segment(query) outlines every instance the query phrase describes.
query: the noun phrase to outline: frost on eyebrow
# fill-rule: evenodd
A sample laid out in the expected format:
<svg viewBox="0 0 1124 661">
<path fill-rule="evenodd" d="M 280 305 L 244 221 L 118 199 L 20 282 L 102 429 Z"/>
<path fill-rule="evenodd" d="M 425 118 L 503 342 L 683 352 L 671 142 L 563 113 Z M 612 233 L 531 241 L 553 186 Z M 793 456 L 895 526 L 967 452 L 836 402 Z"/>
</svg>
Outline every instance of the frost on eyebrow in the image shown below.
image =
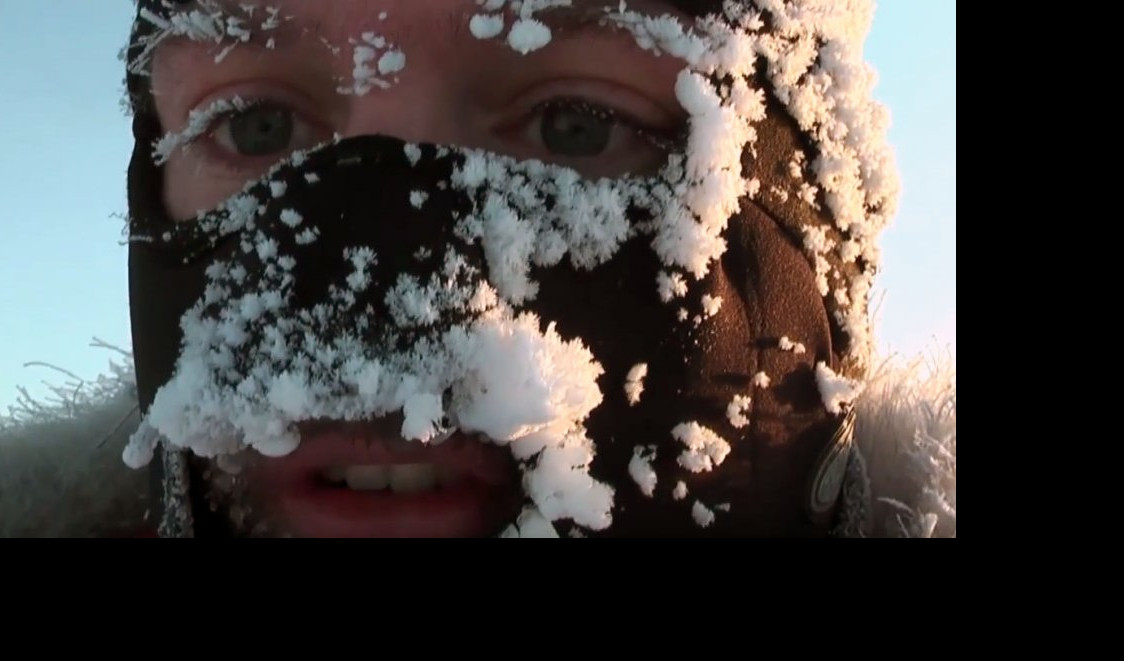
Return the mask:
<svg viewBox="0 0 1124 661">
<path fill-rule="evenodd" d="M 374 88 L 389 89 L 397 78 L 391 76 L 400 72 L 406 66 L 406 55 L 392 44 L 384 37 L 372 31 L 362 33 L 359 39 L 350 39 L 353 60 L 352 83 L 350 87 L 341 87 L 337 89 L 338 93 L 345 95 L 364 96 Z"/>
<path fill-rule="evenodd" d="M 289 18 L 282 15 L 280 7 L 245 5 L 230 8 L 217 0 L 196 0 L 191 9 L 165 4 L 168 11 L 167 16 L 162 16 L 146 7 L 138 11 L 138 22 L 148 28 L 131 46 L 140 50 L 128 64 L 129 72 L 136 75 L 147 75 L 154 52 L 159 45 L 171 37 L 185 37 L 193 41 L 213 44 L 222 48 L 214 58 L 215 63 L 222 62 L 234 48 L 241 44 L 249 43 L 258 32 L 268 33 L 278 29 Z M 272 37 L 267 37 L 266 48 L 274 48 Z"/>
</svg>

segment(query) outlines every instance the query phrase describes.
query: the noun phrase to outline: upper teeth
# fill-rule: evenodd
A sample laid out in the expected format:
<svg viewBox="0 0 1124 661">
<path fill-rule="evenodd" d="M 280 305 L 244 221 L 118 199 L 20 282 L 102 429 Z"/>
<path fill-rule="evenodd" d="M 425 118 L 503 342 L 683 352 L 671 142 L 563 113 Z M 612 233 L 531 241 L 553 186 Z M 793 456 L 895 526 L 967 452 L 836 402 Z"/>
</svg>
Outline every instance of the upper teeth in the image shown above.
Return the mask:
<svg viewBox="0 0 1124 661">
<path fill-rule="evenodd" d="M 388 488 L 394 493 L 418 493 L 432 491 L 436 486 L 451 484 L 459 477 L 459 472 L 449 467 L 423 463 L 416 464 L 366 465 L 330 468 L 324 473 L 329 482 L 344 483 L 352 490 L 384 490 Z"/>
</svg>

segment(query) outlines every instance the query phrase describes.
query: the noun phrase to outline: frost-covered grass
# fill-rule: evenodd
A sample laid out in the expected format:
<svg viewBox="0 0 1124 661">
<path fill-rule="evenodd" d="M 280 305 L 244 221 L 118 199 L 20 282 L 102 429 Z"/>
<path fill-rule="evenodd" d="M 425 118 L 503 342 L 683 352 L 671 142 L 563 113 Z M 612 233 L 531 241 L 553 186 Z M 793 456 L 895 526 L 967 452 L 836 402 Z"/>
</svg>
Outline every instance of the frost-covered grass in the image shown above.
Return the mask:
<svg viewBox="0 0 1124 661">
<path fill-rule="evenodd" d="M 873 513 L 876 533 L 892 536 L 956 536 L 956 367 L 951 355 L 937 352 L 927 359 L 916 359 L 908 363 L 886 360 L 874 371 L 857 403 L 856 440 L 866 462 L 874 498 Z"/>
<path fill-rule="evenodd" d="M 23 393 L 17 404 L 0 416 L 0 537 L 27 536 L 38 537 L 128 535 L 138 534 L 150 507 L 147 472 L 130 470 L 121 462 L 121 452 L 138 421 L 131 356 L 123 352 L 120 359 L 112 362 L 108 373 L 88 382 L 68 373 L 66 382 L 53 387 L 51 396 L 38 401 Z"/>
</svg>

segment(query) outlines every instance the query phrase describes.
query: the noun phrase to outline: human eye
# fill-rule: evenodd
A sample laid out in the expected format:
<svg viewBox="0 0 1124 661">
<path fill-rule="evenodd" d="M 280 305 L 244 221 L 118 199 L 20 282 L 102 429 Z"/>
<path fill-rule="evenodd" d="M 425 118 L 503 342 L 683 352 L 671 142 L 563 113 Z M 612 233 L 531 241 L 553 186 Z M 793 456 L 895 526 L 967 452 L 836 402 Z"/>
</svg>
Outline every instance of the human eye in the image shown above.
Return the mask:
<svg viewBox="0 0 1124 661">
<path fill-rule="evenodd" d="M 648 104 L 633 98 L 627 100 L 608 94 L 576 94 L 562 92 L 536 102 L 515 120 L 505 138 L 514 143 L 507 149 L 515 155 L 571 167 L 588 177 L 618 177 L 628 174 L 643 175 L 657 172 L 680 141 L 683 123 Z"/>
<path fill-rule="evenodd" d="M 295 151 L 310 148 L 330 138 L 331 131 L 284 101 L 267 98 L 258 98 L 244 102 L 240 102 L 215 116 L 201 139 L 206 158 L 217 167 L 230 173 L 252 177 L 263 173 Z"/>
</svg>

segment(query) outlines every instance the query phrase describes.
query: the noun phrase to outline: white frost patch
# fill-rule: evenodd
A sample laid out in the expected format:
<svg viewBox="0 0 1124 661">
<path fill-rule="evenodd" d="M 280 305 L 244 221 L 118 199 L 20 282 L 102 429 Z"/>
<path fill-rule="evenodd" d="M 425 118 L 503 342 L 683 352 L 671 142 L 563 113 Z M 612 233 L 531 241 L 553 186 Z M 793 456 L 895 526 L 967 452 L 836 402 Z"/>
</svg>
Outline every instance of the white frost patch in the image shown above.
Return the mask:
<svg viewBox="0 0 1124 661">
<path fill-rule="evenodd" d="M 685 499 L 688 493 L 687 487 L 684 481 L 680 480 L 676 484 L 672 492 L 672 498 L 677 501 Z"/>
<path fill-rule="evenodd" d="M 519 516 L 516 522 L 512 524 L 501 534 L 501 538 L 559 538 L 559 536 L 551 523 L 535 508 L 525 508 Z"/>
<path fill-rule="evenodd" d="M 695 522 L 701 527 L 705 528 L 713 524 L 715 517 L 714 513 L 709 509 L 700 501 L 696 500 L 692 508 L 692 516 Z"/>
<path fill-rule="evenodd" d="M 666 302 L 670 302 L 673 298 L 685 296 L 688 290 L 687 283 L 681 274 L 675 272 L 669 273 L 662 271 L 657 275 L 657 288 L 661 301 Z"/>
<path fill-rule="evenodd" d="M 280 212 L 279 218 L 283 224 L 294 228 L 301 224 L 303 217 L 300 213 L 292 209 L 285 209 Z"/>
<path fill-rule="evenodd" d="M 377 65 L 380 75 L 386 75 L 400 71 L 405 68 L 406 60 L 406 56 L 402 51 L 398 50 L 386 51 L 380 58 Z"/>
<path fill-rule="evenodd" d="M 633 455 L 628 466 L 629 474 L 639 487 L 644 496 L 652 497 L 657 483 L 657 475 L 650 463 L 656 458 L 656 445 L 642 446 L 637 445 L 634 449 Z"/>
<path fill-rule="evenodd" d="M 834 373 L 823 361 L 817 363 L 815 373 L 817 385 L 823 402 L 828 412 L 838 415 L 843 412 L 843 407 L 851 404 L 862 393 L 862 383 Z"/>
<path fill-rule="evenodd" d="M 782 336 L 779 341 L 779 348 L 784 351 L 789 351 L 797 355 L 801 355 L 806 353 L 806 348 L 804 344 L 790 340 L 787 336 Z"/>
<path fill-rule="evenodd" d="M 410 202 L 412 206 L 420 210 L 429 196 L 427 192 L 420 190 L 415 190 L 410 192 Z"/>
<path fill-rule="evenodd" d="M 745 415 L 748 410 L 751 403 L 751 398 L 746 395 L 734 395 L 726 410 L 727 418 L 732 426 L 739 429 L 746 427 L 749 423 L 749 418 Z"/>
<path fill-rule="evenodd" d="M 689 471 L 697 473 L 711 470 L 722 463 L 731 450 L 730 445 L 712 430 L 693 422 L 679 424 L 671 432 L 673 437 L 688 447 L 678 458 L 678 463 Z"/>
<path fill-rule="evenodd" d="M 273 198 L 280 198 L 284 196 L 287 190 L 287 184 L 282 181 L 271 181 L 269 185 L 270 185 L 271 194 Z"/>
<path fill-rule="evenodd" d="M 726 502 L 727 503 L 720 503 L 714 506 L 714 510 L 725 512 L 729 512 L 731 507 L 730 503 Z"/>
<path fill-rule="evenodd" d="M 763 371 L 758 371 L 753 377 L 752 382 L 754 386 L 761 388 L 768 388 L 771 383 L 770 377 Z"/>
<path fill-rule="evenodd" d="M 372 32 L 364 32 L 359 40 L 351 39 L 350 42 L 353 48 L 352 86 L 337 89 L 340 94 L 349 95 L 364 96 L 374 88 L 389 89 L 392 84 L 384 77 L 404 69 L 406 61 L 405 54 L 391 46 L 384 37 Z"/>
<path fill-rule="evenodd" d="M 551 41 L 552 34 L 550 28 L 538 20 L 532 19 L 520 19 L 514 23 L 509 32 L 507 42 L 512 49 L 522 54 L 526 54 L 544 47 Z"/>
<path fill-rule="evenodd" d="M 403 437 L 408 440 L 417 440 L 423 442 L 429 442 L 444 431 L 440 424 L 444 416 L 444 412 L 441 397 L 431 393 L 417 393 L 406 400 L 403 406 L 404 421 L 401 432 Z"/>
<path fill-rule="evenodd" d="M 308 173 L 304 175 L 304 177 L 307 183 L 312 184 L 319 183 L 320 179 L 319 175 L 315 173 Z"/>
<path fill-rule="evenodd" d="M 493 15 L 477 14 L 472 17 L 469 24 L 470 30 L 474 37 L 478 39 L 488 39 L 496 37 L 503 32 L 505 26 L 503 15 Z"/>
<path fill-rule="evenodd" d="M 718 313 L 721 308 L 723 301 L 722 297 L 715 297 L 705 293 L 702 297 L 702 307 L 704 314 L 708 317 L 712 317 Z"/>
<path fill-rule="evenodd" d="M 411 143 L 407 143 L 404 147 L 404 152 L 411 166 L 415 166 L 419 161 L 422 155 L 421 149 L 417 144 Z"/>
<path fill-rule="evenodd" d="M 313 227 L 306 227 L 303 231 L 296 236 L 296 243 L 299 245 L 307 245 L 315 242 L 319 236 L 319 230 Z"/>
<path fill-rule="evenodd" d="M 631 406 L 639 403 L 644 387 L 643 381 L 648 373 L 648 366 L 645 362 L 633 366 L 626 376 L 624 387 L 627 400 Z"/>
</svg>

